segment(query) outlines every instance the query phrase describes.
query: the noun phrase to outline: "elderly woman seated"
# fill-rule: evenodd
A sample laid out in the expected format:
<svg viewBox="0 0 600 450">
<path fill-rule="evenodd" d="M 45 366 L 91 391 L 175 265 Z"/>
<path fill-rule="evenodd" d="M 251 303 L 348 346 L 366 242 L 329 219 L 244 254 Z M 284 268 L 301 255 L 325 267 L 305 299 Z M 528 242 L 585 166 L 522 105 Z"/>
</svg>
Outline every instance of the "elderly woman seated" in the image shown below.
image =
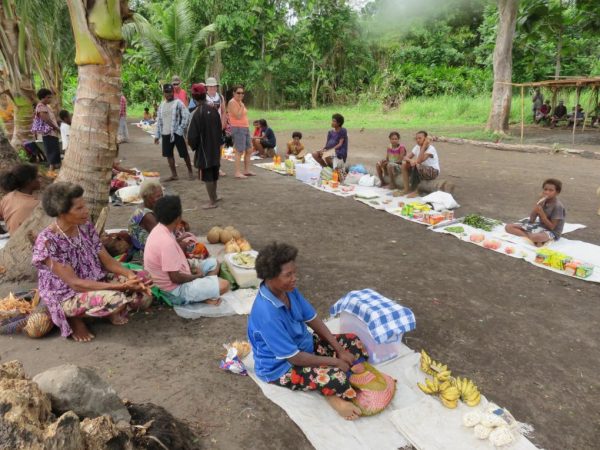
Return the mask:
<svg viewBox="0 0 600 450">
<path fill-rule="evenodd" d="M 47 306 L 53 321 L 61 329 L 61 335 L 65 337 L 71 336 L 76 341 L 89 341 L 95 337 L 83 322 L 83 317 L 96 317 L 107 318 L 115 325 L 127 324 L 127 312 L 132 309 L 148 308 L 153 300 L 149 290 L 149 281 L 142 272 L 136 273 L 123 267 L 111 257 L 101 243 L 93 224 L 89 222 L 89 215 L 81 187 L 70 183 L 56 182 L 45 190 L 42 200 L 44 211 L 56 220 L 39 234 L 33 249 L 33 264 L 38 270 L 40 296 Z"/>
<path fill-rule="evenodd" d="M 153 211 L 156 203 L 163 195 L 163 191 L 161 185 L 157 182 L 143 182 L 140 188 L 140 195 L 143 201 L 143 207 L 136 209 L 129 220 L 128 231 L 131 238 L 133 250 L 133 254 L 131 259 L 138 261 L 143 260 L 143 253 L 146 241 L 149 234 L 158 222 Z"/>
<path fill-rule="evenodd" d="M 349 420 L 358 418 L 361 410 L 349 401 L 356 397 L 356 392 L 350 385 L 347 374 L 357 359 L 368 357 L 359 339 L 353 334 L 333 335 L 317 314 L 315 309 L 296 288 L 297 274 L 296 261 L 297 249 L 289 245 L 273 243 L 262 250 L 256 259 L 257 276 L 263 280 L 248 320 L 248 335 L 253 351 L 256 374 L 261 380 L 294 390 L 306 391 L 318 390 L 341 416 Z M 307 329 L 307 324 L 313 331 Z"/>
<path fill-rule="evenodd" d="M 151 275 L 156 285 L 164 291 L 168 292 L 174 296 L 173 302 L 179 305 L 203 302 L 216 305 L 220 303 L 220 296 L 229 290 L 229 283 L 225 280 L 217 277 L 218 265 L 216 258 L 208 258 L 204 260 L 188 260 L 174 234 L 181 222 L 182 210 L 181 201 L 178 196 L 165 196 L 157 201 L 155 207 L 155 213 L 158 223 L 149 234 L 144 251 L 144 266 Z"/>
</svg>

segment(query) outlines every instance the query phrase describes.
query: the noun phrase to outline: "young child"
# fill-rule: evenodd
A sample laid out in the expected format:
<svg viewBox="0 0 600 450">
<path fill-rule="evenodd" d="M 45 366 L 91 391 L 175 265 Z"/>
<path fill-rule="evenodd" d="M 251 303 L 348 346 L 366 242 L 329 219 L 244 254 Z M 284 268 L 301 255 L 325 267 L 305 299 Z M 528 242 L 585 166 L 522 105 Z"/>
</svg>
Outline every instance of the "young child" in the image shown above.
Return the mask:
<svg viewBox="0 0 600 450">
<path fill-rule="evenodd" d="M 506 225 L 505 229 L 508 233 L 529 238 L 538 247 L 543 245 L 547 242 L 557 240 L 560 238 L 565 222 L 566 212 L 564 206 L 558 197 L 562 189 L 562 182 L 553 178 L 543 181 L 543 192 L 541 198 L 534 207 L 529 218 L 517 223 Z"/>
<path fill-rule="evenodd" d="M 294 156 L 297 160 L 302 162 L 304 161 L 305 151 L 303 143 L 301 141 L 302 137 L 302 133 L 298 131 L 292 132 L 292 140 L 287 143 L 287 156 Z"/>
<path fill-rule="evenodd" d="M 387 184 L 384 179 L 384 175 L 388 175 L 390 179 L 390 187 L 395 190 L 399 188 L 395 182 L 395 178 L 397 174 L 401 173 L 401 167 L 402 161 L 406 155 L 406 149 L 400 142 L 400 134 L 396 131 L 392 131 L 389 135 L 390 147 L 388 147 L 385 159 L 377 163 L 376 167 L 377 173 L 381 181 L 381 187 L 388 185 Z"/>
<path fill-rule="evenodd" d="M 60 126 L 61 140 L 62 144 L 62 148 L 65 153 L 69 145 L 69 141 L 71 122 L 72 118 L 70 113 L 66 110 L 61 110 L 59 113 L 59 117 L 61 122 Z"/>
</svg>

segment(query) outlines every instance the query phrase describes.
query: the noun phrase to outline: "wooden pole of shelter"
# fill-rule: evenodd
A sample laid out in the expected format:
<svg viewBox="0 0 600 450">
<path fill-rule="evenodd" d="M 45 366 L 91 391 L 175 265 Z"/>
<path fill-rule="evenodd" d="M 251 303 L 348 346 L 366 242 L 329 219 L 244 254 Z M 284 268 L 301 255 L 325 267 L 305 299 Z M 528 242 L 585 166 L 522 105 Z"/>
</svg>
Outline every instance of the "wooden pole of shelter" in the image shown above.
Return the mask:
<svg viewBox="0 0 600 450">
<path fill-rule="evenodd" d="M 589 116 L 594 106 L 594 92 L 593 90 L 591 96 L 590 94 L 589 106 L 586 110 L 585 114 L 584 115 L 584 119 L 582 128 L 582 132 L 584 132 L 586 127 L 586 123 Z"/>
<path fill-rule="evenodd" d="M 572 141 L 572 145 L 574 145 L 575 141 L 575 135 L 577 123 L 577 119 L 578 111 L 577 105 L 579 104 L 580 96 L 580 87 L 576 87 L 576 100 L 575 109 L 573 115 L 573 120 Z"/>
<path fill-rule="evenodd" d="M 524 133 L 524 86 L 521 86 L 521 129 L 520 140 L 521 144 L 523 143 Z"/>
</svg>

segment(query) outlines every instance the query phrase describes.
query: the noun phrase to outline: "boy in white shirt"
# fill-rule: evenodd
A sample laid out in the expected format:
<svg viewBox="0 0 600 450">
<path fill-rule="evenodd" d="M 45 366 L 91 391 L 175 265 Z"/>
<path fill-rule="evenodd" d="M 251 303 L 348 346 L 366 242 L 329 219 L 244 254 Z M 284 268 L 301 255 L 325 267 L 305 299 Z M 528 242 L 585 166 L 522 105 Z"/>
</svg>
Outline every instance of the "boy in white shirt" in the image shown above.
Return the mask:
<svg viewBox="0 0 600 450">
<path fill-rule="evenodd" d="M 418 196 L 418 185 L 423 180 L 434 180 L 439 176 L 440 170 L 439 159 L 436 149 L 431 144 L 426 131 L 419 131 L 415 137 L 416 144 L 413 148 L 411 152 L 406 155 L 402 162 L 402 176 L 404 189 L 402 194 L 412 198 Z"/>
<path fill-rule="evenodd" d="M 66 110 L 61 110 L 59 113 L 59 117 L 61 122 L 60 127 L 61 138 L 62 144 L 62 148 L 65 153 L 69 145 L 69 141 L 71 122 L 72 117 L 70 113 Z"/>
</svg>

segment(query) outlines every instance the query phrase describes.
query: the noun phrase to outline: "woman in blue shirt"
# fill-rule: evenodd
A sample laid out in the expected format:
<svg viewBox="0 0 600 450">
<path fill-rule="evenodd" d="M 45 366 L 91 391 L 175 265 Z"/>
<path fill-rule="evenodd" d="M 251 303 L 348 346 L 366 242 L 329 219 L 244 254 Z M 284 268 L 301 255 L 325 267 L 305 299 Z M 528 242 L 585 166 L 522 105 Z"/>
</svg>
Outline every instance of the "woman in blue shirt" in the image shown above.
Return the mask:
<svg viewBox="0 0 600 450">
<path fill-rule="evenodd" d="M 344 118 L 341 114 L 333 114 L 332 119 L 331 126 L 333 129 L 328 132 L 325 146 L 322 150 L 312 153 L 313 158 L 323 167 L 332 167 L 333 169 L 337 169 L 334 165 L 334 160 L 333 155 L 325 155 L 325 153 L 334 150 L 334 154 L 337 160 L 338 164 L 345 163 L 347 159 L 348 149 L 348 134 L 346 128 L 343 128 Z"/>
<path fill-rule="evenodd" d="M 349 420 L 358 418 L 361 410 L 349 401 L 357 395 L 348 380 L 347 373 L 358 358 L 369 358 L 357 336 L 352 334 L 333 335 L 317 314 L 315 309 L 296 288 L 297 272 L 295 260 L 298 252 L 295 247 L 285 244 L 274 243 L 261 250 L 256 261 L 257 276 L 263 280 L 249 317 L 248 336 L 252 347 L 256 373 L 261 380 L 295 390 L 307 391 L 318 390 L 341 416 Z M 309 332 L 307 325 L 314 331 Z"/>
<path fill-rule="evenodd" d="M 263 119 L 258 120 L 260 131 L 260 135 L 252 138 L 253 147 L 258 154 L 261 158 L 273 157 L 275 154 L 276 141 L 276 137 L 272 129 L 268 125 L 267 121 Z"/>
</svg>

